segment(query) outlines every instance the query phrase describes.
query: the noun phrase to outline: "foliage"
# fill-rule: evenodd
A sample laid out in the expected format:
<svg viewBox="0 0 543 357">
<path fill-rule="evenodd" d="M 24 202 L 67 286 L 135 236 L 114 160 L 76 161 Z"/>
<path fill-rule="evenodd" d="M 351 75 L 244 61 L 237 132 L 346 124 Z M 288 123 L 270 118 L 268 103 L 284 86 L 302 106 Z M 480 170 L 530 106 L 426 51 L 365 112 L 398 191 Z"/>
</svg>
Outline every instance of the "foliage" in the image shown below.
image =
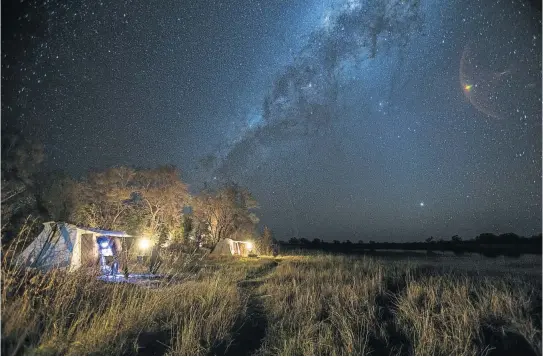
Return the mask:
<svg viewBox="0 0 543 357">
<path fill-rule="evenodd" d="M 269 256 L 273 254 L 273 248 L 274 240 L 272 231 L 266 226 L 265 225 L 264 230 L 262 235 L 258 241 L 258 250 L 259 254 L 263 255 L 267 255 Z"/>
<path fill-rule="evenodd" d="M 188 242 L 190 232 L 192 232 L 193 228 L 193 221 L 192 217 L 188 215 L 184 215 L 183 217 L 182 230 L 182 241 L 184 242 Z"/>
<path fill-rule="evenodd" d="M 116 229 L 125 230 L 133 234 L 144 234 L 155 239 L 164 236 L 169 240 L 182 237 L 182 211 L 189 198 L 187 187 L 181 180 L 176 169 L 171 166 L 163 166 L 153 169 L 143 169 L 137 170 L 126 167 L 117 167 L 98 172 L 91 172 L 86 179 L 76 184 L 75 197 L 76 204 L 71 219 L 78 224 L 107 229 Z"/>
<path fill-rule="evenodd" d="M 299 244 L 300 242 L 300 240 L 295 237 L 293 237 L 289 239 L 289 243 L 292 244 Z"/>
<path fill-rule="evenodd" d="M 74 196 L 76 203 L 74 211 L 70 219 L 77 224 L 93 227 L 98 227 L 106 229 L 122 229 L 126 228 L 122 221 L 126 214 L 131 208 L 130 201 L 133 191 L 131 186 L 136 174 L 134 169 L 126 167 L 113 167 L 100 172 L 91 172 L 84 181 L 78 182 L 75 189 Z"/>
<path fill-rule="evenodd" d="M 182 182 L 176 169 L 171 166 L 162 166 L 155 169 L 139 170 L 136 174 L 133 186 L 134 193 L 136 194 L 140 204 L 138 206 L 141 210 L 146 222 L 146 232 L 149 236 L 154 237 L 159 236 L 163 231 L 168 240 L 175 239 L 180 239 L 182 235 L 182 214 L 183 208 L 189 197 L 187 185 Z"/>
<path fill-rule="evenodd" d="M 37 217 L 43 214 L 42 210 L 36 197 L 39 188 L 36 182 L 36 175 L 44 158 L 43 146 L 37 141 L 25 135 L 15 127 L 2 128 L 1 153 L 1 203 L 2 207 L 1 214 L 3 243 L 10 240 L 6 238 L 6 233 L 14 234 L 18 231 L 28 215 L 31 214 Z"/>
<path fill-rule="evenodd" d="M 258 222 L 258 217 L 251 211 L 259 206 L 248 190 L 241 187 L 235 184 L 228 184 L 216 191 L 207 191 L 202 193 L 194 199 L 194 217 L 198 222 L 198 226 L 203 236 L 205 243 L 212 246 L 222 239 L 232 237 L 242 238 L 248 235 L 252 236 L 255 226 Z"/>
<path fill-rule="evenodd" d="M 463 240 L 462 239 L 460 236 L 456 235 L 453 235 L 455 236 L 452 236 L 451 241 L 455 243 L 459 243 Z"/>
</svg>

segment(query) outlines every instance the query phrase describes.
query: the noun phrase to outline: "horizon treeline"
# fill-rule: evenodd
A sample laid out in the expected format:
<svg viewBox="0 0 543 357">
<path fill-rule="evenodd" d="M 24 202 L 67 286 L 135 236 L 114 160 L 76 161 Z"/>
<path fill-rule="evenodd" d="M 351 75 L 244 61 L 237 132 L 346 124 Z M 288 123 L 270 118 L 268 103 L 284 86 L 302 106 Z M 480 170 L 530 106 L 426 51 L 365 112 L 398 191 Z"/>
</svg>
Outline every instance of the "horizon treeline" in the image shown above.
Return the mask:
<svg viewBox="0 0 543 357">
<path fill-rule="evenodd" d="M 422 250 L 429 252 L 438 251 L 451 251 L 458 255 L 468 252 L 475 253 L 479 253 L 486 256 L 492 256 L 504 255 L 517 256 L 521 254 L 542 254 L 542 233 L 528 237 L 521 236 L 514 233 L 506 233 L 497 235 L 493 233 L 482 233 L 471 239 L 464 239 L 457 235 L 452 236 L 449 240 L 440 239 L 436 239 L 432 236 L 422 241 L 402 242 L 378 242 L 371 240 L 366 242 L 362 240 L 354 242 L 347 239 L 342 241 L 336 240 L 330 242 L 321 240 L 317 238 L 312 239 L 292 237 L 287 241 L 280 240 L 278 243 L 285 248 L 297 248 L 347 253 L 352 253 L 371 252 L 377 249 Z"/>
<path fill-rule="evenodd" d="M 361 240 L 354 242 L 349 239 L 328 241 L 317 238 L 312 239 L 301 237 L 292 237 L 287 240 L 278 240 L 279 243 L 297 245 L 295 244 L 308 245 L 331 244 L 364 245 L 365 244 L 408 244 L 431 243 L 438 244 L 450 242 L 457 243 L 463 243 L 475 242 L 487 244 L 512 244 L 538 240 L 542 240 L 542 232 L 528 237 L 519 235 L 515 233 L 510 232 L 501 234 L 489 233 L 482 233 L 470 239 L 464 239 L 458 235 L 453 235 L 449 240 L 441 238 L 437 239 L 432 236 L 420 241 L 392 242 L 368 240 L 369 241 Z"/>
</svg>

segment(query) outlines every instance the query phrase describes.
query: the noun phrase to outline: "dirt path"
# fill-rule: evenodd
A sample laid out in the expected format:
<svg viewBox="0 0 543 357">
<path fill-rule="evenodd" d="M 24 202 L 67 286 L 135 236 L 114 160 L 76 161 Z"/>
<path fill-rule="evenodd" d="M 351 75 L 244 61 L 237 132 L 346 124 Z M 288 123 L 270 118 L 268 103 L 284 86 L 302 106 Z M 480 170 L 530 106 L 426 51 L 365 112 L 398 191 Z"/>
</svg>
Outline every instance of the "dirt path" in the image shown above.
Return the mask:
<svg viewBox="0 0 543 357">
<path fill-rule="evenodd" d="M 261 297 L 256 291 L 258 287 L 264 283 L 263 278 L 268 275 L 278 266 L 278 262 L 274 260 L 253 271 L 248 272 L 245 280 L 238 282 L 238 287 L 242 295 L 248 297 L 247 313 L 237 321 L 234 327 L 234 335 L 233 342 L 228 346 L 220 346 L 211 354 L 220 355 L 235 355 L 239 356 L 246 355 L 253 355 L 258 351 L 265 336 L 268 323 L 263 303 Z"/>
</svg>

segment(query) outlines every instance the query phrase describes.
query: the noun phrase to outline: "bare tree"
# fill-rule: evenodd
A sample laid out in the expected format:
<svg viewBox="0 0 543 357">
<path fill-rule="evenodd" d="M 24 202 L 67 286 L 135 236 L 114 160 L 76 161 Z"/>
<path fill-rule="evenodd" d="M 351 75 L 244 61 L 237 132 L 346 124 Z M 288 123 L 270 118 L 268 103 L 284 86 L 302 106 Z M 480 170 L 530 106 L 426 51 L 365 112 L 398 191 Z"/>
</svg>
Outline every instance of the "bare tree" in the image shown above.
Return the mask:
<svg viewBox="0 0 543 357">
<path fill-rule="evenodd" d="M 206 242 L 212 245 L 216 244 L 219 240 L 237 235 L 251 233 L 258 220 L 257 216 L 251 211 L 258 207 L 257 203 L 251 195 L 249 191 L 234 184 L 229 184 L 216 192 L 204 192 L 196 198 L 194 207 L 195 217 L 201 224 L 205 226 L 207 233 Z"/>
<path fill-rule="evenodd" d="M 152 238 L 157 239 L 162 236 L 170 239 L 177 235 L 182 235 L 182 214 L 183 208 L 189 198 L 187 185 L 181 181 L 178 171 L 172 166 L 163 166 L 153 169 L 136 170 L 126 167 L 111 168 L 104 171 L 91 173 L 87 179 L 77 184 L 74 191 L 75 209 L 72 215 L 72 220 L 77 223 L 90 226 L 131 231 L 136 234 L 145 234 Z"/>
<path fill-rule="evenodd" d="M 273 253 L 273 234 L 271 230 L 266 226 L 264 229 L 263 233 L 259 240 L 258 245 L 258 251 L 260 254 L 267 255 L 272 255 Z"/>
<path fill-rule="evenodd" d="M 136 172 L 134 190 L 137 194 L 145 218 L 147 234 L 153 237 L 157 237 L 163 235 L 169 240 L 182 237 L 183 233 L 183 208 L 190 198 L 187 185 L 181 181 L 179 174 L 175 167 L 171 166 L 162 166 L 155 169 L 143 170 Z"/>
<path fill-rule="evenodd" d="M 99 172 L 91 172 L 84 181 L 77 183 L 73 192 L 75 204 L 75 208 L 71 216 L 71 220 L 78 224 L 107 229 L 121 229 L 123 216 L 131 207 L 128 203 L 132 196 L 133 190 L 131 186 L 136 173 L 134 169 L 126 167 L 115 167 Z"/>
</svg>

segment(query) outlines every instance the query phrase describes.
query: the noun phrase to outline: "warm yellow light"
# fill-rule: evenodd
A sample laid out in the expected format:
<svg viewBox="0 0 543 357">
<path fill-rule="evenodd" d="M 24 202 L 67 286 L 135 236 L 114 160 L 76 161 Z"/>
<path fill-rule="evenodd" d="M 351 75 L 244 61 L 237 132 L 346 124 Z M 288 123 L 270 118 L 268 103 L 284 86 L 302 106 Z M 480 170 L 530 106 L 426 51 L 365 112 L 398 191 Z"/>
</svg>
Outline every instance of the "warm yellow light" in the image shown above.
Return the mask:
<svg viewBox="0 0 543 357">
<path fill-rule="evenodd" d="M 252 250 L 253 246 L 254 245 L 250 242 L 246 242 L 246 247 L 248 250 Z"/>
<path fill-rule="evenodd" d="M 464 86 L 464 90 L 467 92 L 470 92 L 473 86 L 474 85 L 469 84 L 465 84 Z"/>
<path fill-rule="evenodd" d="M 141 238 L 138 243 L 140 248 L 143 249 L 148 249 L 151 245 L 151 243 L 149 239 L 145 238 Z"/>
</svg>

